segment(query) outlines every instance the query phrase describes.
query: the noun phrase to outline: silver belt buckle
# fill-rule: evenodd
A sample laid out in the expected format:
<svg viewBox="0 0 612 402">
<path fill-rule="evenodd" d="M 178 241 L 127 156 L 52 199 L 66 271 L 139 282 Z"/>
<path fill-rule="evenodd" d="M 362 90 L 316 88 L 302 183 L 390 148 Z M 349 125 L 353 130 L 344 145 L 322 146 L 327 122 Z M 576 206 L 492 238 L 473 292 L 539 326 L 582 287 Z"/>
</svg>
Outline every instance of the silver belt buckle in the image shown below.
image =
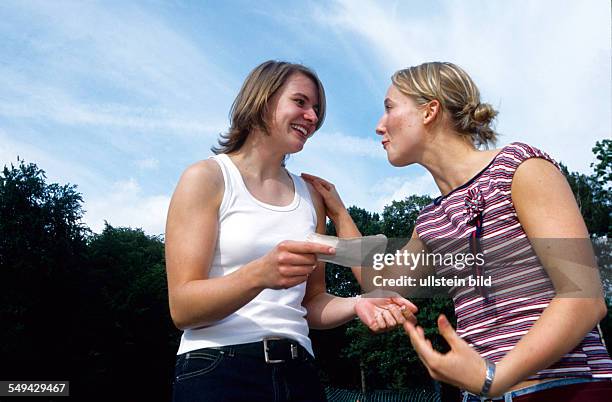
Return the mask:
<svg viewBox="0 0 612 402">
<path fill-rule="evenodd" d="M 280 340 L 283 338 L 277 337 L 268 337 L 263 339 L 263 345 L 265 362 L 268 363 L 274 364 L 275 363 L 283 363 L 286 361 L 281 359 L 279 360 L 274 360 L 270 359 L 268 353 L 269 353 L 268 342 L 269 341 L 276 340 Z M 293 355 L 293 351 L 292 349 L 292 353 Z"/>
</svg>

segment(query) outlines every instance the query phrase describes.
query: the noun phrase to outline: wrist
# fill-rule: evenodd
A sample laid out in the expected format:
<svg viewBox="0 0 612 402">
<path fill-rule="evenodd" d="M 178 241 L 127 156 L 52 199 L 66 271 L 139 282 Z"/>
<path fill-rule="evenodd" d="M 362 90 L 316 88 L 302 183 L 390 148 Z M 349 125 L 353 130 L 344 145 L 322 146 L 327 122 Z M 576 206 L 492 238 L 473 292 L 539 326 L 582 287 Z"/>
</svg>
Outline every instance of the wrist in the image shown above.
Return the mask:
<svg viewBox="0 0 612 402">
<path fill-rule="evenodd" d="M 352 218 L 346 209 L 345 210 L 331 219 L 335 226 L 338 237 L 359 237 L 362 235 L 359 231 Z"/>
<path fill-rule="evenodd" d="M 494 381 L 496 372 L 496 367 L 495 363 L 491 362 L 490 360 L 484 359 L 485 367 L 485 377 L 479 395 L 482 397 L 490 397 L 492 394 L 492 385 Z"/>
<path fill-rule="evenodd" d="M 353 302 L 353 311 L 354 315 L 358 316 L 357 311 L 357 306 L 361 300 L 362 296 L 363 295 L 358 295 L 351 298 Z"/>
<path fill-rule="evenodd" d="M 512 370 L 511 371 L 504 360 L 503 360 L 496 365 L 494 382 L 492 382 L 491 387 L 489 391 L 489 395 L 494 397 L 502 394 L 506 392 L 514 385 L 521 380 L 517 379 L 515 380 L 511 378 Z"/>
<path fill-rule="evenodd" d="M 259 292 L 267 288 L 266 284 L 264 282 L 264 275 L 262 274 L 264 265 L 264 263 L 261 258 L 250 262 L 245 265 L 240 269 L 236 271 L 236 274 L 240 276 L 240 281 L 246 284 L 251 290 Z"/>
</svg>

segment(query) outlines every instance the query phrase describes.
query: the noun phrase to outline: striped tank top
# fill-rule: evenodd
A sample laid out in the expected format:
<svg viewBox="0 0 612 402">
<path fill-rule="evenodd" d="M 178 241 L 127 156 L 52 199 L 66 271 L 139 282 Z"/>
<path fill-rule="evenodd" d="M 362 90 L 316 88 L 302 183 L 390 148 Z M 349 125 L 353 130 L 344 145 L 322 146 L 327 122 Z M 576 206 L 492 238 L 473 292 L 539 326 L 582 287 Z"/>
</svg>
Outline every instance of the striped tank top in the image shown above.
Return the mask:
<svg viewBox="0 0 612 402">
<path fill-rule="evenodd" d="M 460 269 L 452 265 L 436 267 L 436 276 L 464 279 L 490 276 L 493 286 L 487 287 L 477 283 L 450 288 L 449 292 L 454 302 L 457 319 L 457 333 L 484 358 L 497 363 L 512 349 L 536 322 L 555 295 L 554 287 L 544 268 L 537 257 L 519 221 L 511 199 L 511 186 L 514 173 L 521 163 L 530 158 L 542 158 L 559 167 L 546 153 L 523 143 L 512 143 L 502 149 L 486 167 L 469 181 L 446 195 L 437 198 L 422 210 L 416 222 L 416 232 L 431 253 L 483 253 L 485 263 L 482 268 L 476 266 Z M 612 377 L 612 362 L 601 339 L 598 330 L 594 327 L 576 347 L 551 366 L 534 374 L 530 379 L 578 376 L 607 378 Z"/>
</svg>

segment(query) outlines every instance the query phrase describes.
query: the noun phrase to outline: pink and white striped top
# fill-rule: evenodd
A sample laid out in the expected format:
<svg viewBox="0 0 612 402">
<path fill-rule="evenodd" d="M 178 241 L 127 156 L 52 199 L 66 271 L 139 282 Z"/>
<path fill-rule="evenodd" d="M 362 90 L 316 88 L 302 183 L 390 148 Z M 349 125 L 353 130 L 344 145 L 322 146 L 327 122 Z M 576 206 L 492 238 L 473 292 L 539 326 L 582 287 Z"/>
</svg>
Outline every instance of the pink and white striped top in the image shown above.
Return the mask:
<svg viewBox="0 0 612 402">
<path fill-rule="evenodd" d="M 455 287 L 450 289 L 450 294 L 454 301 L 457 320 L 457 333 L 483 357 L 495 362 L 500 361 L 520 340 L 538 319 L 555 294 L 551 281 L 536 255 L 519 221 L 511 199 L 511 186 L 514 173 L 521 163 L 530 158 L 541 158 L 549 161 L 558 167 L 557 163 L 544 152 L 523 143 L 512 143 L 501 150 L 487 167 L 466 183 L 443 197 L 439 197 L 421 211 L 416 223 L 417 234 L 427 246 L 429 252 L 440 253 L 469 252 L 469 239 L 475 237 L 478 219 L 480 225 L 478 233 L 479 243 L 485 257 L 484 275 L 492 278 L 493 286 L 484 293 L 477 293 L 474 287 Z M 528 379 L 574 376 L 601 377 L 612 377 L 612 362 L 595 327 L 585 337 L 581 343 L 550 367 L 533 375 Z M 462 269 L 452 266 L 436 266 L 436 275 L 440 276 L 466 278 L 476 273 L 471 267 Z"/>
</svg>

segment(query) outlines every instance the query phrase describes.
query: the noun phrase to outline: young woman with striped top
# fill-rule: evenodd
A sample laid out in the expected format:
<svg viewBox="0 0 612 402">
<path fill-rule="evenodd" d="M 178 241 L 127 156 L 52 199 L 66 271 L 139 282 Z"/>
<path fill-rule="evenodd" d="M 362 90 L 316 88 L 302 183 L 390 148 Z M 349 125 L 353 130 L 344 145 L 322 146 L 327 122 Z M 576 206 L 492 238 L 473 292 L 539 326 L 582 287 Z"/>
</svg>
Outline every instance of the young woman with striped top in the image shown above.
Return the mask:
<svg viewBox="0 0 612 402">
<path fill-rule="evenodd" d="M 450 289 L 457 318 L 457 332 L 443 315 L 438 318 L 439 331 L 452 348 L 447 354 L 438 353 L 425 337 L 422 328 L 406 323 L 404 327 L 414 347 L 432 377 L 464 389 L 463 401 L 497 398 L 501 400 L 608 401 L 612 395 L 612 362 L 595 327 L 607 311 L 587 230 L 570 188 L 555 162 L 545 153 L 527 144 L 513 143 L 500 149 L 478 150 L 479 146 L 494 142 L 496 136 L 490 125 L 497 113 L 489 104 L 481 103 L 478 89 L 464 70 L 451 63 L 432 62 L 398 71 L 394 74 L 384 102 L 385 111 L 376 128 L 391 165 L 400 167 L 418 163 L 430 172 L 442 194 L 420 212 L 412 238 L 404 249 L 414 252 L 425 250 L 430 253 L 483 252 L 485 265 L 462 270 L 452 266 L 435 266 L 437 276 L 462 277 L 482 275 L 491 277 L 493 286 L 454 287 Z M 303 175 L 322 195 L 328 214 L 344 236 L 360 236 L 332 184 L 315 176 Z"/>
</svg>

